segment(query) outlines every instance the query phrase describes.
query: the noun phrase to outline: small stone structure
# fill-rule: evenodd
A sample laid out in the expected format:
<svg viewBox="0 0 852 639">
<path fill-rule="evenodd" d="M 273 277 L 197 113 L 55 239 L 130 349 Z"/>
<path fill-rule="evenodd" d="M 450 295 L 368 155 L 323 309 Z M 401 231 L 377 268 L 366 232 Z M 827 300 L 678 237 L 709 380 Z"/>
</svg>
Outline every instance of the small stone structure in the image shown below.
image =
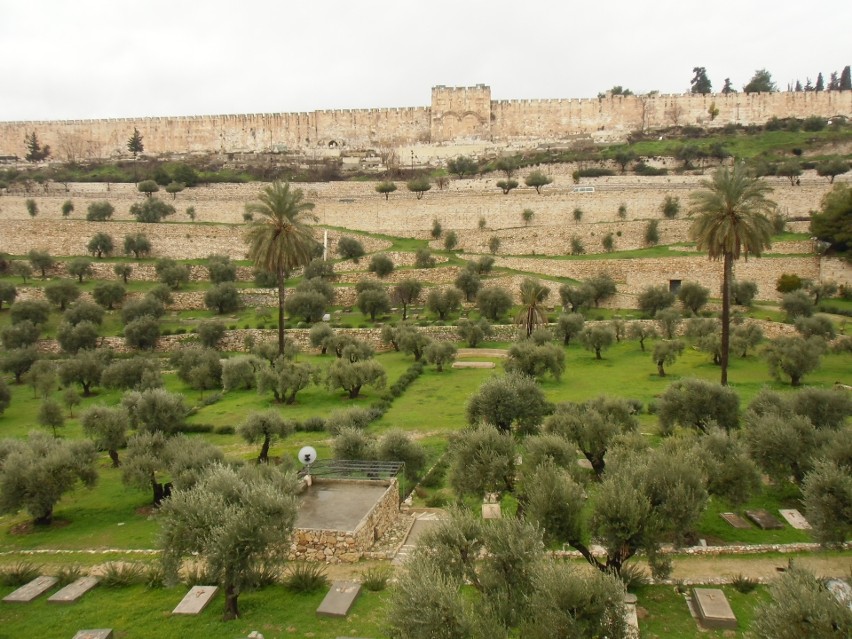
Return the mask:
<svg viewBox="0 0 852 639">
<path fill-rule="evenodd" d="M 289 555 L 290 561 L 322 561 L 330 563 L 352 563 L 358 561 L 371 547 L 392 525 L 399 515 L 400 501 L 398 483 L 396 479 L 377 480 L 332 480 L 313 477 L 313 487 L 336 483 L 367 486 L 384 485 L 386 490 L 351 530 L 343 530 L 328 528 L 297 528 L 294 532 Z"/>
</svg>

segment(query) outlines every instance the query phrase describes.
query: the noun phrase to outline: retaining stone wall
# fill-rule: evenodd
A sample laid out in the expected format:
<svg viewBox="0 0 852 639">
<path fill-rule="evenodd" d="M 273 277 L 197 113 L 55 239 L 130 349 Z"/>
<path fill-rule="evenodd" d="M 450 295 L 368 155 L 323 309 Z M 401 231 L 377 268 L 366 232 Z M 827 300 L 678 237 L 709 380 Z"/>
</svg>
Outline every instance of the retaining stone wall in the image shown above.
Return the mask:
<svg viewBox="0 0 852 639">
<path fill-rule="evenodd" d="M 327 563 L 352 563 L 358 561 L 365 552 L 369 551 L 375 540 L 380 538 L 393 524 L 399 515 L 399 489 L 395 478 L 388 482 L 387 490 L 367 516 L 360 522 L 354 531 L 345 531 L 310 529 L 298 529 L 294 531 L 289 557 L 289 561 L 323 561 Z M 327 480 L 313 479 L 314 483 L 320 483 Z M 374 485 L 376 482 L 366 482 Z M 351 482 L 357 480 L 345 480 Z"/>
</svg>

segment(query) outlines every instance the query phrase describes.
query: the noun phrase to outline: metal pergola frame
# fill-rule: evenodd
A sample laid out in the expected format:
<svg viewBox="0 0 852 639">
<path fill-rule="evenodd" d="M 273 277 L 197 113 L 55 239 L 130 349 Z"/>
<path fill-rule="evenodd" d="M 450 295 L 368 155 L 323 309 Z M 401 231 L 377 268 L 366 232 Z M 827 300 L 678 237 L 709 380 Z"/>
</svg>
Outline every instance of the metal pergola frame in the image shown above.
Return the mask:
<svg viewBox="0 0 852 639">
<path fill-rule="evenodd" d="M 403 471 L 405 466 L 404 462 L 388 461 L 344 460 L 320 460 L 303 467 L 297 474 L 301 477 L 309 474 L 314 477 L 323 477 L 343 479 L 384 480 L 396 477 Z"/>
</svg>

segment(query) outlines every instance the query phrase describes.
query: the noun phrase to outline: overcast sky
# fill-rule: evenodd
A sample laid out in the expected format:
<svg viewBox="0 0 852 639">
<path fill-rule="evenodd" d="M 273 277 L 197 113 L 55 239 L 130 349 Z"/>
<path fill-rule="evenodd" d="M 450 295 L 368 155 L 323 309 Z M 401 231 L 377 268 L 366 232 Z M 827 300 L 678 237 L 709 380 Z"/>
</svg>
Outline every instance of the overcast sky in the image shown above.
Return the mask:
<svg viewBox="0 0 852 639">
<path fill-rule="evenodd" d="M 0 121 L 236 113 L 289 112 L 344 108 L 429 106 L 431 86 L 490 85 L 493 100 L 590 97 L 615 85 L 673 94 L 688 91 L 693 67 L 704 65 L 716 91 L 728 76 L 739 90 L 759 68 L 767 68 L 782 90 L 788 83 L 840 70 L 852 61 L 852 3 L 847 0 L 775 1 L 732 0 L 566 0 L 550 2 L 443 0 L 276 0 L 74 0 L 0 0 Z"/>
</svg>

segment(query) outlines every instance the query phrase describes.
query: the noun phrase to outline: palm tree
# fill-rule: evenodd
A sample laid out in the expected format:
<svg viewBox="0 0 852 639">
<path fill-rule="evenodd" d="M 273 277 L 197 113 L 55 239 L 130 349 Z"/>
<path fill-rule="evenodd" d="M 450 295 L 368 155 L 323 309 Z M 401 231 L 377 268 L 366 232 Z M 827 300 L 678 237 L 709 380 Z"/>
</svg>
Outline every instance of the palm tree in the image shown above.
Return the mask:
<svg viewBox="0 0 852 639">
<path fill-rule="evenodd" d="M 526 278 L 521 282 L 520 289 L 521 309 L 516 318 L 516 323 L 524 326 L 527 338 L 528 338 L 539 324 L 547 324 L 547 316 L 543 304 L 544 300 L 549 296 L 550 290 L 539 281 L 531 278 Z"/>
<path fill-rule="evenodd" d="M 276 182 L 261 191 L 257 201 L 245 205 L 246 213 L 261 217 L 252 223 L 245 235 L 245 241 L 249 244 L 248 255 L 255 265 L 276 275 L 278 292 L 278 337 L 279 355 L 284 353 L 284 316 L 285 282 L 292 270 L 307 265 L 313 257 L 317 243 L 307 222 L 318 219 L 310 212 L 314 207 L 313 203 L 304 201 L 301 189 L 290 190 L 289 183 Z"/>
<path fill-rule="evenodd" d="M 750 253 L 759 257 L 763 248 L 769 248 L 773 226 L 765 214 L 775 208 L 775 203 L 765 197 L 772 189 L 769 185 L 749 175 L 744 163 L 738 162 L 732 168 L 718 167 L 711 179 L 700 182 L 703 190 L 691 194 L 692 212 L 695 216 L 689 231 L 690 238 L 695 241 L 698 249 L 707 251 L 711 260 L 723 259 L 722 308 L 721 383 L 727 386 L 730 324 L 730 304 L 733 262 L 743 256 L 746 260 Z"/>
</svg>

